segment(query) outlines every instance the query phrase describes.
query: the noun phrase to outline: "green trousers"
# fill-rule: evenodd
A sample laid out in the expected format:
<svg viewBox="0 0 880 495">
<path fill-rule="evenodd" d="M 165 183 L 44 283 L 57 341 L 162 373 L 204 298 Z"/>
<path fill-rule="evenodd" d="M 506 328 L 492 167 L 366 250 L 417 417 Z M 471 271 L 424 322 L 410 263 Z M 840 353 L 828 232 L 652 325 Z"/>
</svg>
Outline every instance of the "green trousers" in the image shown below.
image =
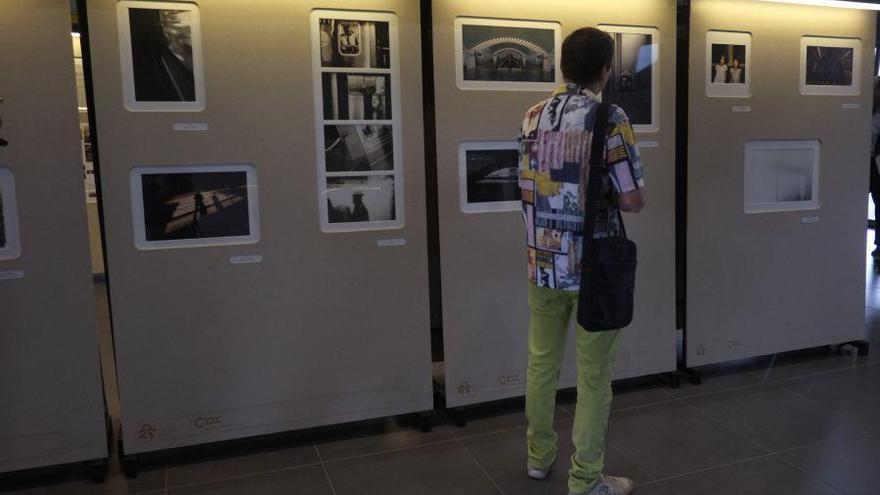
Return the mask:
<svg viewBox="0 0 880 495">
<path fill-rule="evenodd" d="M 528 462 L 531 467 L 542 469 L 547 468 L 556 460 L 558 437 L 554 429 L 555 401 L 560 371 L 564 355 L 570 317 L 576 312 L 578 293 L 539 287 L 529 283 L 528 300 L 531 312 L 529 331 L 529 358 L 527 372 L 526 399 Z M 611 384 L 620 331 L 587 332 L 577 325 L 576 334 L 577 368 L 577 399 L 572 438 L 575 451 L 572 456 L 568 482 L 570 491 L 574 493 L 585 492 L 593 486 L 604 468 L 604 445 L 612 397 Z"/>
</svg>

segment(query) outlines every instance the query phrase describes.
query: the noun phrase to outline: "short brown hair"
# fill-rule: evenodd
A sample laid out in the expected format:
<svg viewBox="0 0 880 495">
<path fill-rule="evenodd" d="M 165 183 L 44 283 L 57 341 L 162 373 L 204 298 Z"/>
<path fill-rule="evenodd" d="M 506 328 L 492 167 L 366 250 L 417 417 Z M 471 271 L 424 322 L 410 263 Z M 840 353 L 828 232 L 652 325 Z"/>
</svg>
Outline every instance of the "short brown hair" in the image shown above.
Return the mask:
<svg viewBox="0 0 880 495">
<path fill-rule="evenodd" d="M 564 78 L 571 82 L 581 85 L 589 84 L 597 80 L 601 73 L 602 69 L 611 65 L 614 51 L 614 41 L 608 33 L 592 27 L 578 29 L 567 36 L 562 44 L 561 57 L 561 68 Z"/>
</svg>

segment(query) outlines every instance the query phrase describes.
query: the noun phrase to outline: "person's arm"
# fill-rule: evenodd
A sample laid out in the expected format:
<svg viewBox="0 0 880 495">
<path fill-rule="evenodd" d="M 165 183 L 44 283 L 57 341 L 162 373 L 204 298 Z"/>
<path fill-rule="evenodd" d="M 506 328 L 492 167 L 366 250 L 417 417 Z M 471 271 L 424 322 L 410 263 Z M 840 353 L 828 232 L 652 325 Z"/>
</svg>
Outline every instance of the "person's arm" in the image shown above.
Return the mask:
<svg viewBox="0 0 880 495">
<path fill-rule="evenodd" d="M 616 195 L 617 206 L 620 210 L 628 212 L 639 212 L 645 207 L 645 189 L 644 174 L 637 142 L 629 120 L 621 108 L 615 107 L 612 115 L 611 128 L 606 145 L 606 160 Z"/>
<path fill-rule="evenodd" d="M 618 198 L 618 206 L 620 210 L 627 212 L 638 213 L 645 207 L 645 199 L 644 188 L 640 188 L 629 192 L 621 193 Z"/>
</svg>

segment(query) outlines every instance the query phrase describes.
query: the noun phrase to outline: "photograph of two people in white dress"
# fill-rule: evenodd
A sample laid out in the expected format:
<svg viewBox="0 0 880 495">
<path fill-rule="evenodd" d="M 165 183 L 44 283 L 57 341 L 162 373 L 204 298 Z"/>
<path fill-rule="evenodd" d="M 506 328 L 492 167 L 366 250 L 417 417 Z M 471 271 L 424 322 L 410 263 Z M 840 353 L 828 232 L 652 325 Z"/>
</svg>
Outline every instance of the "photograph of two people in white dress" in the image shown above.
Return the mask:
<svg viewBox="0 0 880 495">
<path fill-rule="evenodd" d="M 712 84 L 745 84 L 746 80 L 747 61 L 746 58 L 746 45 L 726 44 L 713 44 L 711 48 L 711 55 L 713 62 L 712 66 L 711 79 Z"/>
</svg>

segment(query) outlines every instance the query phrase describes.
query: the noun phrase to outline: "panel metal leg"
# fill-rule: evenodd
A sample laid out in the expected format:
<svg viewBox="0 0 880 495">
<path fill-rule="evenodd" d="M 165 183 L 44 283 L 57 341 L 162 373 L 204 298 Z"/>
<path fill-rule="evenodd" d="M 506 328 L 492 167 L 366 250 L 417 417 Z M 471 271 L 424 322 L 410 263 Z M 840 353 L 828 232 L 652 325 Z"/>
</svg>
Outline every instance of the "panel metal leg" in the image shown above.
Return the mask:
<svg viewBox="0 0 880 495">
<path fill-rule="evenodd" d="M 464 410 L 460 408 L 454 408 L 445 410 L 446 414 L 455 426 L 461 428 L 465 427 L 467 423 L 466 420 L 466 416 Z"/>
<path fill-rule="evenodd" d="M 664 379 L 668 381 L 669 385 L 672 389 L 679 389 L 681 384 L 679 372 L 672 371 L 674 372 L 663 373 L 659 376 Z"/>
<path fill-rule="evenodd" d="M 836 347 L 840 348 L 844 346 L 852 346 L 856 348 L 858 356 L 864 357 L 869 355 L 870 347 L 870 343 L 867 341 L 853 341 L 840 344 Z"/>
<path fill-rule="evenodd" d="M 687 375 L 688 375 L 689 381 L 692 385 L 700 385 L 702 382 L 702 375 L 700 370 L 696 368 L 691 368 L 683 367 L 679 370 Z"/>
<path fill-rule="evenodd" d="M 433 411 L 424 411 L 419 414 L 419 429 L 424 433 L 428 433 L 432 431 L 433 424 L 434 420 L 434 415 Z"/>
<path fill-rule="evenodd" d="M 89 462 L 88 469 L 89 475 L 92 481 L 97 484 L 104 482 L 109 470 L 109 463 L 108 459 L 99 459 Z"/>
</svg>

